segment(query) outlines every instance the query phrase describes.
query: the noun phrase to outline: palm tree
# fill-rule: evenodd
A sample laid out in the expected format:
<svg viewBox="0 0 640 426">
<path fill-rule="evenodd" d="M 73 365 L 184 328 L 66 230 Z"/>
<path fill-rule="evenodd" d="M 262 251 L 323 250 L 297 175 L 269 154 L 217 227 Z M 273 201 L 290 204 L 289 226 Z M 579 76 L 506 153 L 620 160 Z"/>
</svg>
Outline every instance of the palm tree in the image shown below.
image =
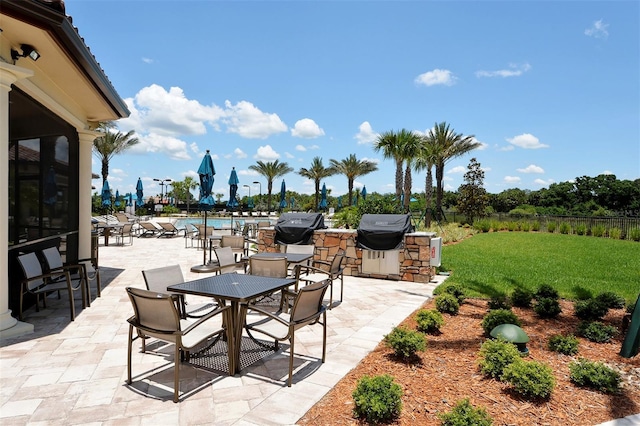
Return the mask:
<svg viewBox="0 0 640 426">
<path fill-rule="evenodd" d="M 406 165 L 404 175 L 404 186 L 403 190 L 404 196 L 404 205 L 402 206 L 403 212 L 408 212 L 411 196 L 412 179 L 411 170 L 421 145 L 421 137 L 414 132 L 403 129 L 397 134 L 397 138 L 399 147 L 398 151 L 400 156 L 404 161 Z"/>
<path fill-rule="evenodd" d="M 352 193 L 354 180 L 359 176 L 362 176 L 377 170 L 377 166 L 374 162 L 367 160 L 358 160 L 355 154 L 352 154 L 345 159 L 338 161 L 334 159 L 330 159 L 331 168 L 335 169 L 335 173 L 344 174 L 348 179 L 348 198 L 349 206 L 352 206 Z"/>
<path fill-rule="evenodd" d="M 398 134 L 393 131 L 387 131 L 378 135 L 374 144 L 374 150 L 377 152 L 382 151 L 385 159 L 392 159 L 396 162 L 395 181 L 395 187 L 396 197 L 399 203 L 401 193 L 403 190 L 403 157 L 400 148 L 400 144 L 398 138 Z"/>
<path fill-rule="evenodd" d="M 193 196 L 191 191 L 196 189 L 200 185 L 191 176 L 187 176 L 183 181 L 174 181 L 172 187 L 173 188 L 171 192 L 174 197 L 180 200 L 185 198 L 188 212 L 190 211 L 190 201 Z"/>
<path fill-rule="evenodd" d="M 421 139 L 422 141 L 415 159 L 414 167 L 417 171 L 426 170 L 425 189 L 425 204 L 426 208 L 425 215 L 425 225 L 428 229 L 431 223 L 431 219 L 433 192 L 433 175 L 432 171 L 438 157 L 438 150 L 439 146 L 435 144 L 435 141 L 427 136 L 423 136 Z"/>
<path fill-rule="evenodd" d="M 113 131 L 116 127 L 112 121 L 100 122 L 97 130 L 104 134 L 93 140 L 94 153 L 101 162 L 101 172 L 103 183 L 107 180 L 109 169 L 109 161 L 114 155 L 119 154 L 139 143 L 138 138 L 132 136 L 136 132 L 132 130 L 124 134 L 119 131 Z"/>
<path fill-rule="evenodd" d="M 267 162 L 257 161 L 257 164 L 249 166 L 249 169 L 255 171 L 266 178 L 267 182 L 268 204 L 268 211 L 271 211 L 271 200 L 273 180 L 277 178 L 293 171 L 294 169 L 292 168 L 285 162 L 280 163 L 278 159 L 273 162 Z"/>
<path fill-rule="evenodd" d="M 336 172 L 332 167 L 326 168 L 323 165 L 321 157 L 314 157 L 312 161 L 312 165 L 309 169 L 305 168 L 300 168 L 297 173 L 303 177 L 310 179 L 314 181 L 315 193 L 315 207 L 317 212 L 319 204 L 320 183 L 322 179 L 334 175 Z"/>
<path fill-rule="evenodd" d="M 446 163 L 452 159 L 465 154 L 479 147 L 480 143 L 474 140 L 474 135 L 464 136 L 459 133 L 455 133 L 446 122 L 435 123 L 434 128 L 430 130 L 427 137 L 433 141 L 431 142 L 438 146 L 437 151 L 437 158 L 435 163 L 436 177 L 436 213 L 438 218 L 442 210 L 443 184 L 444 167 Z"/>
</svg>

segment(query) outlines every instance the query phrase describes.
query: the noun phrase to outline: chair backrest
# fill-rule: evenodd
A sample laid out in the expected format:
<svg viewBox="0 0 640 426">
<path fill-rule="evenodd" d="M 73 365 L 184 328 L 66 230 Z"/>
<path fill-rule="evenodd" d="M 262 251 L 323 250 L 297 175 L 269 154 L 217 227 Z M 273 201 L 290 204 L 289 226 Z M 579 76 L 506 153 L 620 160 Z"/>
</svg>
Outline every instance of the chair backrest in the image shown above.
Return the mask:
<svg viewBox="0 0 640 426">
<path fill-rule="evenodd" d="M 132 230 L 133 224 L 128 222 L 129 223 L 124 224 L 121 231 L 122 236 L 128 236 L 130 235 Z"/>
<path fill-rule="evenodd" d="M 284 278 L 288 276 L 287 265 L 287 261 L 285 257 L 276 257 L 262 258 L 253 256 L 249 258 L 249 274 L 254 275 L 269 277 Z"/>
<path fill-rule="evenodd" d="M 263 228 L 270 227 L 271 225 L 269 221 L 260 221 L 257 223 L 257 227 L 259 228 Z"/>
<path fill-rule="evenodd" d="M 342 263 L 345 257 L 345 256 L 344 252 L 338 252 L 334 257 L 331 263 L 330 268 L 330 272 L 332 275 L 339 274 L 342 270 Z"/>
<path fill-rule="evenodd" d="M 25 278 L 27 280 L 27 288 L 30 290 L 34 288 L 38 287 L 44 284 L 44 280 L 41 278 L 31 279 L 42 275 L 42 268 L 39 260 L 34 252 L 31 252 L 18 256 L 17 259 L 23 271 Z"/>
<path fill-rule="evenodd" d="M 180 266 L 176 264 L 158 268 L 143 270 L 142 272 L 147 289 L 154 292 L 167 293 L 167 286 L 184 282 L 184 278 Z"/>
<path fill-rule="evenodd" d="M 177 333 L 180 329 L 180 317 L 175 304 L 171 296 L 167 294 L 163 293 L 135 288 L 127 287 L 126 290 L 132 304 L 137 325 L 144 328 L 164 333 Z"/>
<path fill-rule="evenodd" d="M 115 215 L 118 221 L 121 222 L 125 223 L 129 222 L 129 218 L 123 213 L 115 213 Z"/>
<path fill-rule="evenodd" d="M 324 295 L 327 289 L 330 284 L 330 280 L 325 280 L 306 286 L 300 288 L 296 296 L 291 312 L 291 322 L 303 322 L 308 319 L 313 317 L 324 310 L 323 301 Z"/>
<path fill-rule="evenodd" d="M 289 244 L 287 245 L 286 246 L 286 252 L 288 253 L 309 254 L 314 254 L 315 248 L 315 246 L 310 244 L 308 245 L 301 245 Z"/>
<path fill-rule="evenodd" d="M 50 247 L 43 250 L 42 251 L 48 270 L 51 271 L 58 269 L 63 268 L 64 264 L 60 253 L 56 247 Z"/>
<path fill-rule="evenodd" d="M 221 247 L 230 247 L 233 249 L 244 249 L 245 240 L 244 236 L 240 235 L 223 235 L 221 241 Z"/>
</svg>

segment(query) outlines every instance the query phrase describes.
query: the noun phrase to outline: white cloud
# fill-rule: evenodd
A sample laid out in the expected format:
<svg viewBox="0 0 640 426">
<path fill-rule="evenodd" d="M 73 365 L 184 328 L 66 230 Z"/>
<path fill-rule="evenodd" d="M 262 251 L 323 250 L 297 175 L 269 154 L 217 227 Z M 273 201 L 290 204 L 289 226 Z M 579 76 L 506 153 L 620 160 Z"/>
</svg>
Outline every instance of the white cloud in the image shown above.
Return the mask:
<svg viewBox="0 0 640 426">
<path fill-rule="evenodd" d="M 233 105 L 228 99 L 225 103 L 225 114 L 222 120 L 227 126 L 227 131 L 231 133 L 236 133 L 243 137 L 251 139 L 265 139 L 271 135 L 287 131 L 287 125 L 282 121 L 276 113 L 266 113 L 261 111 L 251 103 L 246 101 L 241 101 Z"/>
<path fill-rule="evenodd" d="M 526 133 L 510 138 L 506 138 L 507 141 L 513 145 L 525 149 L 533 149 L 546 148 L 549 146 L 544 144 L 540 143 L 539 139 L 531 134 Z"/>
<path fill-rule="evenodd" d="M 431 86 L 438 85 L 442 85 L 449 86 L 454 85 L 457 79 L 450 70 L 434 69 L 433 71 L 429 71 L 425 73 L 421 74 L 415 78 L 414 82 L 419 85 Z"/>
<path fill-rule="evenodd" d="M 533 164 L 532 164 L 524 168 L 518 168 L 517 171 L 521 173 L 535 173 L 540 174 L 544 173 L 544 169 L 540 167 Z"/>
<path fill-rule="evenodd" d="M 288 152 L 285 152 L 284 154 L 286 158 L 291 159 L 295 158 L 296 157 L 292 154 Z"/>
<path fill-rule="evenodd" d="M 307 118 L 299 120 L 295 123 L 294 127 L 291 131 L 292 137 L 298 137 L 307 139 L 311 139 L 316 138 L 325 134 L 323 130 L 316 124 L 314 120 Z"/>
<path fill-rule="evenodd" d="M 594 22 L 589 28 L 585 29 L 584 34 L 590 37 L 602 39 L 606 39 L 609 35 L 608 30 L 609 24 L 605 24 L 601 19 Z"/>
<path fill-rule="evenodd" d="M 512 145 L 508 145 L 501 147 L 500 147 L 496 145 L 496 149 L 500 151 L 512 151 L 516 148 Z"/>
<path fill-rule="evenodd" d="M 266 161 L 270 162 L 280 158 L 280 155 L 275 151 L 273 149 L 269 144 L 265 146 L 261 146 L 257 149 L 257 153 L 254 156 L 255 159 L 261 161 Z"/>
<path fill-rule="evenodd" d="M 604 171 L 600 174 L 609 175 L 614 175 L 614 172 L 607 170 Z"/>
<path fill-rule="evenodd" d="M 466 170 L 467 169 L 463 166 L 457 166 L 447 171 L 447 174 L 457 174 L 464 173 Z"/>
<path fill-rule="evenodd" d="M 304 152 L 308 149 L 302 145 L 296 145 L 295 150 L 299 151 Z"/>
<path fill-rule="evenodd" d="M 167 91 L 159 85 L 153 84 L 142 89 L 132 98 L 124 99 L 131 112 L 130 117 L 118 121 L 118 127 L 125 131 L 134 130 L 139 134 L 155 133 L 161 135 L 179 136 L 184 135 L 201 135 L 206 133 L 205 122 L 216 128 L 218 122 L 224 114 L 223 110 L 216 105 L 206 106 L 195 100 L 187 99 L 182 89 L 178 87 L 172 87 Z"/>
<path fill-rule="evenodd" d="M 541 179 L 536 179 L 535 178 L 534 183 L 541 186 L 546 186 L 556 182 L 552 179 L 545 180 Z"/>
<path fill-rule="evenodd" d="M 481 70 L 476 72 L 476 76 L 479 78 L 486 77 L 500 77 L 504 78 L 520 76 L 531 69 L 531 65 L 527 63 L 521 65 L 515 64 L 509 64 L 508 69 L 497 70 L 493 71 L 487 71 Z"/>
<path fill-rule="evenodd" d="M 374 132 L 369 122 L 365 120 L 359 127 L 359 131 L 354 138 L 358 141 L 358 144 L 363 144 L 372 143 L 377 137 L 377 133 Z"/>
<path fill-rule="evenodd" d="M 126 151 L 129 153 L 138 153 L 142 154 L 149 153 L 163 153 L 173 160 L 190 160 L 191 158 L 188 152 L 187 143 L 182 140 L 172 136 L 171 136 L 152 133 L 138 136 L 140 143 L 133 146 Z"/>
<path fill-rule="evenodd" d="M 521 179 L 520 177 L 512 176 L 505 176 L 504 178 L 504 182 L 511 184 L 518 183 L 522 180 Z"/>
<path fill-rule="evenodd" d="M 237 148 L 234 150 L 234 154 L 236 158 L 240 159 L 247 158 L 247 154 L 239 148 Z"/>
<path fill-rule="evenodd" d="M 368 161 L 372 162 L 376 164 L 378 164 L 380 163 L 380 159 L 376 158 L 363 157 L 363 158 L 359 160 L 364 161 Z"/>
<path fill-rule="evenodd" d="M 259 173 L 253 170 L 247 169 L 245 170 L 239 170 L 237 171 L 238 175 L 246 176 L 250 177 L 254 177 L 259 175 Z"/>
<path fill-rule="evenodd" d="M 150 58 L 144 57 L 141 58 L 144 63 L 150 64 L 154 62 L 154 60 Z"/>
</svg>

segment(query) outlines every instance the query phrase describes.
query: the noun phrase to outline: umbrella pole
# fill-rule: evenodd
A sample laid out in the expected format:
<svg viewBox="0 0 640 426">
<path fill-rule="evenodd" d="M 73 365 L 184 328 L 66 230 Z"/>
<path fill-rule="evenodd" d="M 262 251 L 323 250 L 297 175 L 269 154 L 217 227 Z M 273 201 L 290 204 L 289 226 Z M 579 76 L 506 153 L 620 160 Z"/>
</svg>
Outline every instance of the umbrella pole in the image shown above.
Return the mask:
<svg viewBox="0 0 640 426">
<path fill-rule="evenodd" d="M 204 227 L 203 248 L 203 265 L 207 264 L 206 260 L 207 242 L 208 244 L 207 237 L 207 212 L 205 209 L 204 216 Z"/>
<path fill-rule="evenodd" d="M 211 258 L 208 264 L 206 258 L 207 246 L 209 242 L 207 236 L 207 212 L 205 209 L 204 222 L 204 226 L 203 249 L 203 261 L 202 265 L 198 265 L 191 267 L 191 272 L 198 273 L 211 273 L 216 272 L 218 266 L 215 264 L 211 264 Z"/>
</svg>

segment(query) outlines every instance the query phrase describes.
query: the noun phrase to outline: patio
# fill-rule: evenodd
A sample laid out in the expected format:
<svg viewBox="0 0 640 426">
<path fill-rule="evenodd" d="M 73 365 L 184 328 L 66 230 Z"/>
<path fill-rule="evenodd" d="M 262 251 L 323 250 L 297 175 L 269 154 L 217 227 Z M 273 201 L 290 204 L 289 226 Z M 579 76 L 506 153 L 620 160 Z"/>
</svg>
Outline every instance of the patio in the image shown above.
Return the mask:
<svg viewBox="0 0 640 426">
<path fill-rule="evenodd" d="M 94 286 L 91 308 L 78 310 L 75 322 L 69 322 L 67 304 L 54 298 L 48 298 L 48 308 L 37 313 L 33 307 L 25 311 L 25 319 L 35 325 L 35 333 L 20 338 L 3 340 L 0 346 L 0 377 L 2 381 L 0 419 L 6 425 L 41 422 L 49 424 L 109 423 L 152 424 L 284 425 L 293 424 L 378 344 L 386 334 L 430 297 L 438 282 L 425 284 L 350 277 L 345 276 L 344 302 L 328 312 L 327 355 L 325 365 L 319 362 L 321 339 L 317 329 L 309 327 L 296 334 L 295 366 L 292 388 L 287 387 L 288 358 L 287 345 L 282 350 L 255 361 L 233 377 L 183 364 L 181 372 L 181 403 L 175 404 L 171 401 L 173 372 L 170 360 L 162 356 L 172 350 L 143 354 L 134 345 L 132 386 L 125 385 L 128 318 L 133 312 L 124 288 L 128 286 L 145 288 L 141 270 L 179 263 L 187 281 L 203 277 L 190 271 L 191 266 L 202 263 L 202 252 L 192 248 L 185 249 L 183 238 L 153 239 L 136 238 L 132 246 L 99 246 L 103 288 L 101 297 L 96 299 Z"/>
</svg>

